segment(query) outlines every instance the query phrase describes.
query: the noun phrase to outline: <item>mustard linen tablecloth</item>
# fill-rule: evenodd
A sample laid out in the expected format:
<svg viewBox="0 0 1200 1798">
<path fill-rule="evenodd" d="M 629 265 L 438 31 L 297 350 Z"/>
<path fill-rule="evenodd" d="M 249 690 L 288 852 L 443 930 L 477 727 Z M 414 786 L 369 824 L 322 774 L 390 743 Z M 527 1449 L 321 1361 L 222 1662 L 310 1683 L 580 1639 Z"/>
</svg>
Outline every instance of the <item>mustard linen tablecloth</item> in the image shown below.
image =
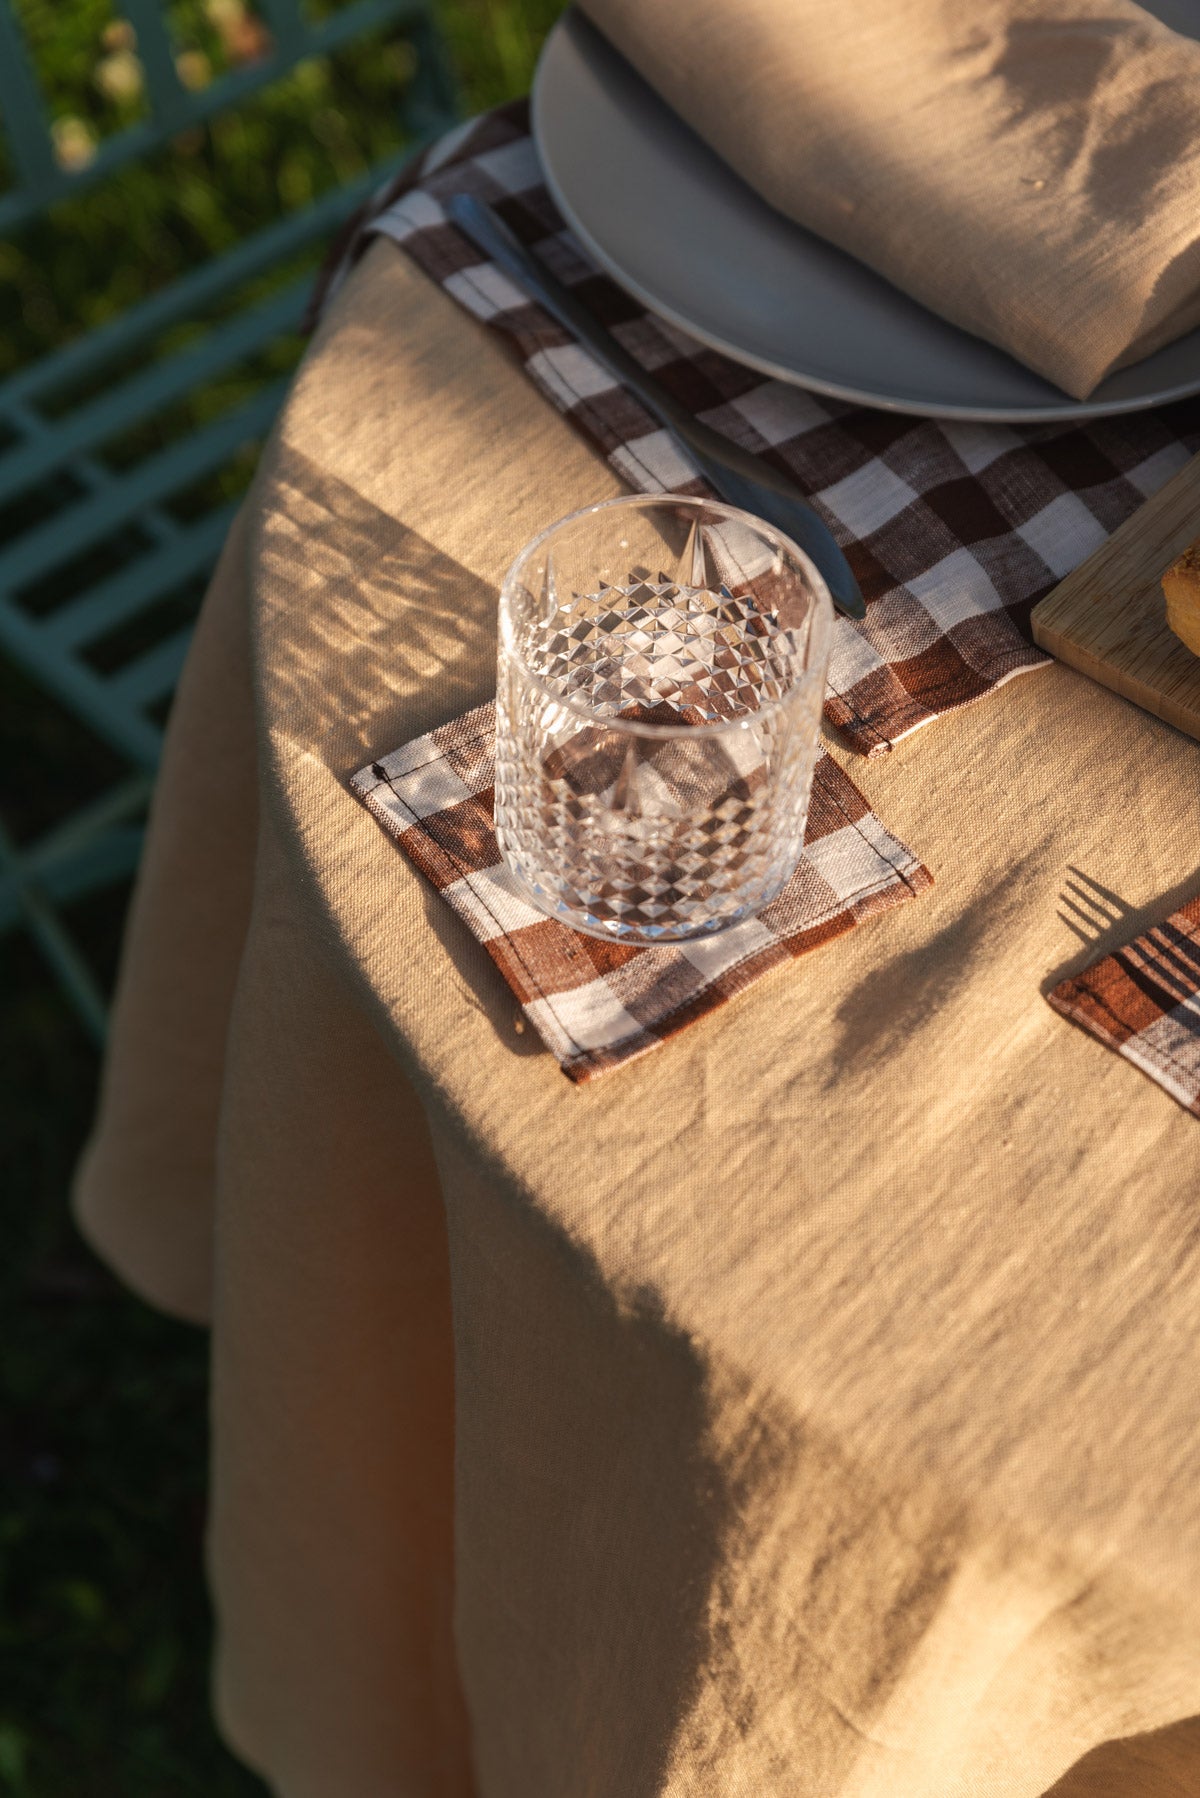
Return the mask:
<svg viewBox="0 0 1200 1798">
<path fill-rule="evenodd" d="M 871 801 L 935 871 L 934 891 L 779 974 L 627 1072 L 576 1090 L 532 1040 L 489 959 L 345 788 L 354 768 L 492 692 L 496 581 L 516 549 L 546 520 L 616 491 L 615 478 L 478 327 L 387 244 L 376 244 L 337 300 L 302 369 L 215 581 L 178 700 L 127 951 L 98 1126 L 78 1182 L 79 1219 L 103 1255 L 156 1304 L 212 1323 L 215 1372 L 211 1571 L 219 1621 L 217 1708 L 230 1741 L 287 1798 L 1027 1798 L 1195 1798 L 1200 1776 L 1200 1664 L 1200 1129 L 1171 1099 L 1054 1015 L 1042 992 L 1091 957 L 1059 920 L 1058 896 L 1074 867 L 1122 896 L 1121 939 L 1197 889 L 1200 746 L 1057 665 L 853 768 Z"/>
</svg>

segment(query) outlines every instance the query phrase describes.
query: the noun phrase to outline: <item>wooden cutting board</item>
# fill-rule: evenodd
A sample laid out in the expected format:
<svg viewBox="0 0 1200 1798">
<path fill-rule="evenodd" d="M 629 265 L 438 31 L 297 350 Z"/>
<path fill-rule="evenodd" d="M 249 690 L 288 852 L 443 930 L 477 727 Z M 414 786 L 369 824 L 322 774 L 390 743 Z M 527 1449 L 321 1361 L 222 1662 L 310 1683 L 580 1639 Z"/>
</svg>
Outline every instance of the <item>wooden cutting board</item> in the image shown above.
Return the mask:
<svg viewBox="0 0 1200 1798">
<path fill-rule="evenodd" d="M 1034 640 L 1052 654 L 1191 735 L 1200 739 L 1200 661 L 1167 629 L 1160 577 L 1168 565 L 1200 534 L 1200 458 L 1198 454 L 1100 548 L 1069 575 L 1032 612 Z"/>
</svg>

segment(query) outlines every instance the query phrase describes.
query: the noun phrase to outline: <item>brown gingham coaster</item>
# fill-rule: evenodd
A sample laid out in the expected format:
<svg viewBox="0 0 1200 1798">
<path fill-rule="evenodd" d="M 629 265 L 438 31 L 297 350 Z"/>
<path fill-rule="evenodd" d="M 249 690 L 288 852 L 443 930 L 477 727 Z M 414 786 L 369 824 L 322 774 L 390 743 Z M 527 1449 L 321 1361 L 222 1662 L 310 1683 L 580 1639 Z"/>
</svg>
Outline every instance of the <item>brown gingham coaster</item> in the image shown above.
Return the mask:
<svg viewBox="0 0 1200 1798">
<path fill-rule="evenodd" d="M 654 316 L 588 261 L 546 192 L 523 101 L 470 122 L 439 141 L 382 192 L 339 245 L 316 299 L 319 308 L 374 232 L 393 238 L 458 301 L 505 336 L 544 395 L 602 449 L 617 472 L 636 490 L 703 493 L 706 486 L 666 432 L 561 328 L 445 220 L 443 201 L 464 191 L 485 198 L 615 335 L 695 415 L 791 475 L 841 542 L 869 604 L 865 624 L 837 619 L 825 715 L 857 751 L 882 753 L 915 728 L 1046 662 L 1029 635 L 1032 605 L 1091 552 L 1200 447 L 1200 401 L 1087 423 L 1019 428 L 921 418 L 851 406 L 763 376 L 705 347 Z"/>
<path fill-rule="evenodd" d="M 1051 1005 L 1155 1080 L 1193 1115 L 1200 1117 L 1200 897 L 1196 897 L 1163 922 L 1073 978 L 1062 981 L 1048 996 Z"/>
<path fill-rule="evenodd" d="M 817 761 L 803 857 L 785 891 L 758 915 L 711 937 L 667 946 L 637 947 L 594 939 L 546 916 L 528 903 L 500 856 L 493 825 L 495 705 L 489 702 L 357 772 L 350 785 L 488 950 L 536 1030 L 571 1079 L 579 1083 L 639 1056 L 735 996 L 767 971 L 849 931 L 861 920 L 914 896 L 933 878 L 907 848 L 887 832 L 847 774 L 824 752 Z"/>
</svg>

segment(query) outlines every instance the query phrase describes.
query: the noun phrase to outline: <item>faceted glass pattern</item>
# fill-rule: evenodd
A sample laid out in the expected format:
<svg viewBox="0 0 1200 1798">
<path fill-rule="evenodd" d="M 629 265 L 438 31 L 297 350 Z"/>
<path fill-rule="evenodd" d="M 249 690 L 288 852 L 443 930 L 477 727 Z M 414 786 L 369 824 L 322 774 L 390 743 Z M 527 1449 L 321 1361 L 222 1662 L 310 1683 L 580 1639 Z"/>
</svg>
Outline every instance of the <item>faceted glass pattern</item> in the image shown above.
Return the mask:
<svg viewBox="0 0 1200 1798">
<path fill-rule="evenodd" d="M 752 592 L 735 597 L 723 583 L 716 589 L 685 584 L 660 572 L 654 580 L 632 578 L 618 587 L 602 583 L 596 594 L 573 594 L 558 600 L 549 618 L 532 621 L 522 646 L 525 656 L 561 693 L 580 696 L 591 708 L 622 713 L 628 708 L 666 706 L 697 715 L 688 721 L 706 724 L 757 711 L 764 699 L 780 699 L 790 686 L 789 638 L 769 626 Z"/>
<path fill-rule="evenodd" d="M 713 502 L 670 497 L 615 500 L 565 520 L 528 546 L 510 572 L 502 592 L 497 707 L 495 819 L 501 851 L 525 893 L 538 908 L 591 934 L 633 944 L 710 934 L 754 913 L 780 892 L 799 860 L 820 725 L 832 609 L 824 585 L 801 552 L 760 521 Z"/>
</svg>

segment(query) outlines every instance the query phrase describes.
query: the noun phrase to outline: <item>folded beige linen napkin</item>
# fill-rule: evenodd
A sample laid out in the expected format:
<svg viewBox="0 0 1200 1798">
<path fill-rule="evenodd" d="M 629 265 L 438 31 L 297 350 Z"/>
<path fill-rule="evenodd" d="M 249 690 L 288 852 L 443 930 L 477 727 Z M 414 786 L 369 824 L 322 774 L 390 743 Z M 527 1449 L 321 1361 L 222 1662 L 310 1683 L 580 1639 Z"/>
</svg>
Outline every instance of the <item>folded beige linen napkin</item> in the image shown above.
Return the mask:
<svg viewBox="0 0 1200 1798">
<path fill-rule="evenodd" d="M 940 315 L 1000 346 L 1077 398 L 1085 398 L 1105 376 L 1200 324 L 1200 44 L 1169 29 L 1129 0 L 581 0 L 584 10 L 679 114 L 772 205 L 867 263 Z"/>
</svg>

